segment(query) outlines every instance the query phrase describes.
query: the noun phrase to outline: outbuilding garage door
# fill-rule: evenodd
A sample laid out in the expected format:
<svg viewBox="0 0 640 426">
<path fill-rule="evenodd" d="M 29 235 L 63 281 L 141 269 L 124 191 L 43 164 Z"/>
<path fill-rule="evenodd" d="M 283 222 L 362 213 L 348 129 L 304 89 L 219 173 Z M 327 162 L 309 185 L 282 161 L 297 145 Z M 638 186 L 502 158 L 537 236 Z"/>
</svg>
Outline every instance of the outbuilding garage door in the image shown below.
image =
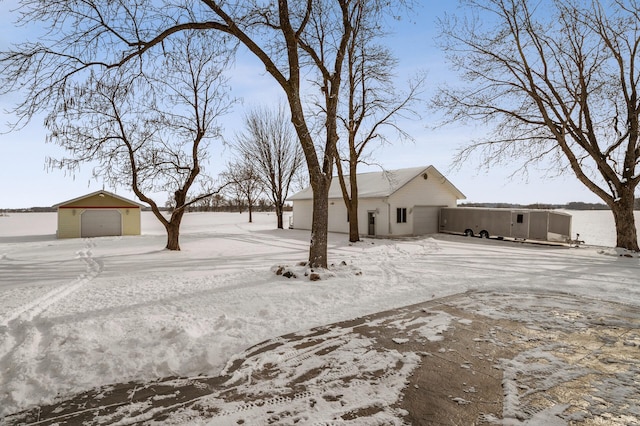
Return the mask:
<svg viewBox="0 0 640 426">
<path fill-rule="evenodd" d="M 413 235 L 419 235 L 438 233 L 438 216 L 440 208 L 439 206 L 415 206 L 413 209 Z"/>
<path fill-rule="evenodd" d="M 81 237 L 117 236 L 122 235 L 122 226 L 121 213 L 117 210 L 87 210 L 81 214 Z"/>
</svg>

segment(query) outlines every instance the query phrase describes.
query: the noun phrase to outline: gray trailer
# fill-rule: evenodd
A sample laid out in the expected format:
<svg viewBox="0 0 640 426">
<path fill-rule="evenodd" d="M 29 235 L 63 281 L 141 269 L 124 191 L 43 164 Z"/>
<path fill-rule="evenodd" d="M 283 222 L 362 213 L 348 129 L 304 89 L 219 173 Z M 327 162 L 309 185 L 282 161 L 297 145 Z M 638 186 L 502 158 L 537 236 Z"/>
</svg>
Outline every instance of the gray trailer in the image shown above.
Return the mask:
<svg viewBox="0 0 640 426">
<path fill-rule="evenodd" d="M 496 237 L 501 238 L 526 239 L 555 242 L 568 242 L 571 238 L 571 215 L 566 213 L 548 210 L 534 210 L 464 207 L 455 207 L 440 209 L 439 232 L 462 234 L 468 236 L 478 236 L 482 238 Z"/>
</svg>

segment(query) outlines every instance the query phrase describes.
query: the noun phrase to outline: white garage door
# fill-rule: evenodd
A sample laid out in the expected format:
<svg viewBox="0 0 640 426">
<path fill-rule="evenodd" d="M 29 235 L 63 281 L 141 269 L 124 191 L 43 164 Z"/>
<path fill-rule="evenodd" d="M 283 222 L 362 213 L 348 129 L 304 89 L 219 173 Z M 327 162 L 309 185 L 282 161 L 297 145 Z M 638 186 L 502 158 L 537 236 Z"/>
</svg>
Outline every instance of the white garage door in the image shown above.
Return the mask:
<svg viewBox="0 0 640 426">
<path fill-rule="evenodd" d="M 413 209 L 413 235 L 419 235 L 438 233 L 438 216 L 440 208 L 439 206 L 415 206 Z"/>
<path fill-rule="evenodd" d="M 120 211 L 115 210 L 87 210 L 82 213 L 81 218 L 81 237 L 117 236 L 122 235 L 122 223 Z"/>
</svg>

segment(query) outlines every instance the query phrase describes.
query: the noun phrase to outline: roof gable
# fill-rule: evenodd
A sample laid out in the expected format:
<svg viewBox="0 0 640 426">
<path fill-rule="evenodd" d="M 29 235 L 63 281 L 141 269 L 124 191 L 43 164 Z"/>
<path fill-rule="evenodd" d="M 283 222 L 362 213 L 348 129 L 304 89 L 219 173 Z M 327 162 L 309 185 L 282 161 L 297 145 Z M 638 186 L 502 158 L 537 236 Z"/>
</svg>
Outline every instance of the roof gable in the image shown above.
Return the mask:
<svg viewBox="0 0 640 426">
<path fill-rule="evenodd" d="M 384 198 L 388 197 L 399 190 L 413 179 L 425 173 L 443 181 L 441 182 L 446 185 L 448 190 L 454 194 L 458 200 L 467 198 L 433 166 L 427 166 L 377 172 L 372 172 L 357 174 L 358 190 L 359 198 Z M 342 194 L 339 182 L 338 177 L 334 176 L 332 180 L 328 199 L 342 198 Z M 312 199 L 314 195 L 310 186 L 288 198 L 291 201 Z"/>
<path fill-rule="evenodd" d="M 69 205 L 74 205 L 77 207 L 83 207 L 82 202 L 90 199 L 96 197 L 108 197 L 116 200 L 123 203 L 123 205 L 133 207 L 137 207 L 144 208 L 145 206 L 139 203 L 120 196 L 116 194 L 104 190 L 101 190 L 88 194 L 69 200 L 56 204 L 51 207 L 57 208 Z M 105 204 L 104 208 L 105 207 L 114 207 Z"/>
</svg>

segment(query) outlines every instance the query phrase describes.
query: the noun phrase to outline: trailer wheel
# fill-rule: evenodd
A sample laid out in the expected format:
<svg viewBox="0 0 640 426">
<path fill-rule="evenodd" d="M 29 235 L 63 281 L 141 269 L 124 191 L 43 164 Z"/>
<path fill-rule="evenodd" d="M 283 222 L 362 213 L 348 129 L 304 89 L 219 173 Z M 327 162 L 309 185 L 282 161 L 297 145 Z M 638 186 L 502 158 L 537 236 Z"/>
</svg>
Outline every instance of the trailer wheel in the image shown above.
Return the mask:
<svg viewBox="0 0 640 426">
<path fill-rule="evenodd" d="M 484 230 L 482 231 L 481 231 L 479 235 L 481 237 L 479 238 L 484 238 L 488 239 L 489 238 L 489 234 L 488 231 Z"/>
<path fill-rule="evenodd" d="M 473 237 L 474 235 L 473 230 L 469 229 L 466 229 L 464 232 L 464 236 L 469 237 Z"/>
</svg>

